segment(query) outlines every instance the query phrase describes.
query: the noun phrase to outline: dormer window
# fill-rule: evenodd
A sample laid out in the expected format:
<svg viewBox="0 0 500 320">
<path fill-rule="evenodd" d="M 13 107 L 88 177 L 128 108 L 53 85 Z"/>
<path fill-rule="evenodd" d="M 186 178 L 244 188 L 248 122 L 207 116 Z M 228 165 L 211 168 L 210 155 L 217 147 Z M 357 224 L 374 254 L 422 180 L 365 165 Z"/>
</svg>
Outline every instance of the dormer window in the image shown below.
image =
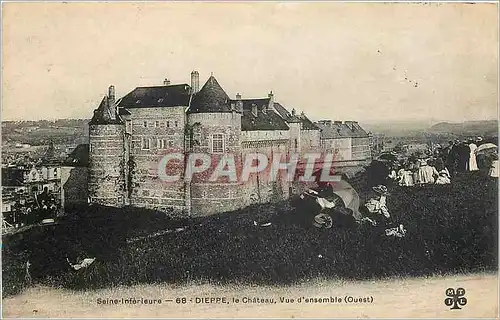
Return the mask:
<svg viewBox="0 0 500 320">
<path fill-rule="evenodd" d="M 140 104 L 141 102 L 141 100 L 137 100 L 136 103 L 136 104 Z"/>
<path fill-rule="evenodd" d="M 158 101 L 158 103 L 162 103 L 164 100 L 164 98 L 159 98 Z"/>
</svg>

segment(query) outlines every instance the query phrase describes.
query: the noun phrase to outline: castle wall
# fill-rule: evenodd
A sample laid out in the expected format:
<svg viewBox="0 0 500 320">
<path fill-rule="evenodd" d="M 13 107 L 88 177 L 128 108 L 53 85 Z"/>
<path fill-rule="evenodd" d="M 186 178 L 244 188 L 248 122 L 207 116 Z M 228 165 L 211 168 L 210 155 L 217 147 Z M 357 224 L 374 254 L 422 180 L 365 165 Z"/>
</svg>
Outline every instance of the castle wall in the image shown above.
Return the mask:
<svg viewBox="0 0 500 320">
<path fill-rule="evenodd" d="M 301 124 L 299 123 L 289 123 L 290 130 L 290 151 L 293 152 L 301 152 Z"/>
<path fill-rule="evenodd" d="M 355 160 L 366 160 L 371 158 L 370 139 L 369 137 L 365 137 L 361 138 L 352 138 L 352 159 Z"/>
<path fill-rule="evenodd" d="M 300 131 L 301 139 L 301 153 L 308 152 L 317 152 L 317 151 L 320 146 L 320 134 L 319 130 L 302 130 Z"/>
<path fill-rule="evenodd" d="M 281 162 L 286 162 L 285 155 L 289 154 L 290 146 L 290 131 L 245 131 L 241 133 L 244 138 L 242 143 L 243 161 L 248 154 L 255 153 L 265 154 L 268 160 L 268 168 L 261 172 L 251 174 L 248 180 L 243 182 L 243 201 L 246 206 L 253 204 L 279 201 L 289 196 L 289 184 L 283 176 L 287 173 L 282 170 L 279 175 L 272 172 L 271 167 L 273 159 L 279 155 L 281 156 Z M 273 180 L 272 176 L 276 177 Z"/>
<path fill-rule="evenodd" d="M 195 140 L 190 151 L 192 153 L 197 153 L 210 154 L 212 162 L 209 169 L 202 174 L 195 175 L 191 181 L 191 196 L 190 200 L 191 204 L 191 216 L 207 215 L 238 209 L 244 206 L 244 202 L 241 185 L 240 181 L 232 182 L 224 178 L 213 181 L 208 181 L 216 166 L 221 160 L 224 154 L 229 154 L 234 156 L 238 177 L 241 172 L 241 145 L 240 141 L 241 129 L 241 114 L 235 112 L 231 113 L 195 113 L 187 115 L 189 126 L 193 126 L 193 139 Z M 214 150 L 214 135 L 222 135 L 223 139 L 223 148 L 220 150 Z"/>
<path fill-rule="evenodd" d="M 352 152 L 352 142 L 351 138 L 341 138 L 337 139 L 323 139 L 321 142 L 321 146 L 324 152 L 333 152 L 335 156 L 334 157 L 334 162 L 345 161 L 350 161 Z"/>
<path fill-rule="evenodd" d="M 125 184 L 123 172 L 124 165 L 124 126 L 117 124 L 109 124 L 105 125 L 89 125 L 89 146 L 90 150 L 89 155 L 89 196 L 92 203 L 119 207 L 124 205 L 125 193 L 124 195 Z"/>
<path fill-rule="evenodd" d="M 128 176 L 127 182 L 130 205 L 165 211 L 172 209 L 179 211 L 186 210 L 185 197 L 185 186 L 182 180 L 174 182 L 165 182 L 158 176 L 158 170 L 165 170 L 165 168 L 160 168 L 162 160 L 167 154 L 176 153 L 184 154 L 185 107 L 155 108 L 131 108 L 127 110 L 131 113 L 129 127 L 130 135 L 130 154 L 128 164 Z M 178 162 L 169 162 L 169 169 L 181 174 L 185 171 L 183 161 Z"/>
<path fill-rule="evenodd" d="M 61 205 L 65 212 L 71 211 L 74 208 L 82 205 L 86 205 L 88 201 L 88 189 L 89 169 L 86 167 L 70 167 L 64 166 L 60 168 L 61 178 Z"/>
<path fill-rule="evenodd" d="M 241 131 L 241 141 L 243 145 L 246 142 L 262 141 L 290 139 L 290 134 L 289 130 L 257 130 L 253 131 Z"/>
</svg>

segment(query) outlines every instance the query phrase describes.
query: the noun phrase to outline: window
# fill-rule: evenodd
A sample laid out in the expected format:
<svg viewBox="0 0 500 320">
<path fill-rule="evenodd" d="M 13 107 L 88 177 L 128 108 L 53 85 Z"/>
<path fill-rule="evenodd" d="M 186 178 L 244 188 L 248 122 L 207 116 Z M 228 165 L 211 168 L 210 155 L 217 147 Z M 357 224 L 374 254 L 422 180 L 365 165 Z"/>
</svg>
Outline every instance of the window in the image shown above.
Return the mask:
<svg viewBox="0 0 500 320">
<path fill-rule="evenodd" d="M 166 139 L 157 139 L 157 143 L 158 149 L 166 149 L 173 146 L 173 141 Z"/>
<path fill-rule="evenodd" d="M 166 124 L 167 128 L 171 127 L 170 126 L 170 121 L 167 121 Z"/>
<path fill-rule="evenodd" d="M 163 122 L 160 122 L 160 128 L 164 128 L 165 126 L 165 122 L 161 121 Z"/>
<path fill-rule="evenodd" d="M 94 149 L 93 144 L 89 144 L 89 150 L 90 152 L 94 152 Z"/>
<path fill-rule="evenodd" d="M 143 124 L 144 128 L 147 128 L 148 126 L 148 125 L 147 121 L 144 121 Z"/>
<path fill-rule="evenodd" d="M 175 127 L 178 127 L 178 121 L 175 121 L 174 124 Z"/>
<path fill-rule="evenodd" d="M 224 138 L 223 134 L 213 134 L 212 139 L 212 152 L 215 153 L 223 153 L 224 151 Z"/>
<path fill-rule="evenodd" d="M 131 134 L 132 132 L 132 124 L 131 120 L 126 120 L 126 133 L 127 133 Z"/>
<path fill-rule="evenodd" d="M 149 150 L 150 148 L 150 139 L 148 138 L 142 138 L 142 149 Z"/>
<path fill-rule="evenodd" d="M 159 127 L 159 121 L 155 121 L 155 127 Z"/>
</svg>

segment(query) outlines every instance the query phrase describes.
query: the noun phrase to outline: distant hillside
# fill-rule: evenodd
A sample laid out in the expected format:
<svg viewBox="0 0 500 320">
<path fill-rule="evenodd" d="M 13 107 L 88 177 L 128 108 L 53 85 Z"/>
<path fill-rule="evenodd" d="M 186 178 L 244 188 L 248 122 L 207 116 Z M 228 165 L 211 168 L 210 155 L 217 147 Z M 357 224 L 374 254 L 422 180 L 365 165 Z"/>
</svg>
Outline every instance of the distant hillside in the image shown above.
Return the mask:
<svg viewBox="0 0 500 320">
<path fill-rule="evenodd" d="M 429 128 L 428 132 L 439 133 L 450 133 L 460 135 L 496 135 L 498 131 L 498 120 L 488 120 L 486 121 L 468 121 L 460 123 L 453 123 L 443 122 L 436 124 Z"/>
<path fill-rule="evenodd" d="M 369 123 L 361 124 L 365 130 L 369 131 L 376 134 L 385 134 L 386 136 L 399 137 L 422 136 L 433 136 L 437 135 L 442 136 L 469 136 L 473 135 L 490 136 L 496 136 L 498 131 L 498 120 L 485 120 L 483 121 L 469 121 L 458 123 L 431 121 L 426 122 L 424 121 L 401 121 L 373 123 Z"/>
<path fill-rule="evenodd" d="M 87 143 L 88 134 L 88 119 L 59 119 L 61 120 L 17 121 L 2 121 L 2 137 L 3 143 L 7 142 L 12 144 L 21 143 L 27 143 L 33 145 L 46 145 L 50 142 L 57 144 Z"/>
<path fill-rule="evenodd" d="M 388 121 L 386 122 L 362 123 L 361 122 L 361 126 L 367 131 L 377 134 L 384 134 L 387 136 L 413 136 L 417 134 L 421 134 L 429 129 L 433 124 L 437 123 L 437 121 Z"/>
</svg>

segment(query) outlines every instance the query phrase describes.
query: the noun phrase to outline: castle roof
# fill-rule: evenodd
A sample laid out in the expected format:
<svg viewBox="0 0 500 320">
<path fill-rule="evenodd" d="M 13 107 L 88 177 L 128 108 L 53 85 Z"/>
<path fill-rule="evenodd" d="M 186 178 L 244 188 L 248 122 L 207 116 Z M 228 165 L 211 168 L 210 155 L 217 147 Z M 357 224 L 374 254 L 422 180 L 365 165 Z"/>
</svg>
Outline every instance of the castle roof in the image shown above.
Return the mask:
<svg viewBox="0 0 500 320">
<path fill-rule="evenodd" d="M 131 114 L 127 109 L 120 107 L 118 110 L 118 114 L 121 115 L 131 115 Z"/>
<path fill-rule="evenodd" d="M 79 144 L 67 157 L 64 161 L 63 164 L 64 166 L 77 167 L 83 167 L 88 166 L 89 154 L 89 144 Z"/>
<path fill-rule="evenodd" d="M 259 107 L 257 111 L 257 116 L 254 115 L 251 110 L 243 110 L 241 121 L 241 125 L 242 131 L 251 131 L 284 130 L 289 130 L 289 128 L 285 121 L 281 118 L 278 114 L 271 110 L 267 110 L 265 112 Z"/>
<path fill-rule="evenodd" d="M 190 98 L 190 87 L 186 84 L 177 84 L 177 85 L 138 87 L 123 97 L 119 102 L 118 106 L 126 109 L 135 108 L 167 107 L 184 106 L 188 106 Z"/>
<path fill-rule="evenodd" d="M 94 110 L 94 113 L 92 118 L 89 123 L 90 125 L 109 124 L 119 124 L 122 122 L 118 119 L 115 119 L 111 120 L 107 119 L 104 115 L 104 113 L 109 112 L 108 105 L 108 97 L 104 96 L 100 104 L 97 109 Z"/>
<path fill-rule="evenodd" d="M 188 111 L 190 113 L 220 113 L 231 112 L 231 107 L 230 105 L 231 101 L 229 97 L 219 84 L 213 75 L 212 75 L 201 89 L 201 90 L 194 95 L 192 100 L 191 105 Z"/>
<path fill-rule="evenodd" d="M 269 98 L 258 98 L 256 99 L 242 99 L 243 106 L 243 110 L 249 110 L 251 111 L 253 106 L 255 105 L 260 110 L 264 108 L 268 108 L 269 100 Z"/>
<path fill-rule="evenodd" d="M 339 121 L 321 121 L 314 124 L 320 128 L 320 139 L 331 139 L 354 138 L 365 138 L 369 136 L 356 121 L 347 121 L 343 122 Z"/>
<path fill-rule="evenodd" d="M 280 104 L 278 103 L 274 103 L 274 107 L 276 111 L 286 122 L 290 123 L 294 123 L 301 122 L 301 119 L 300 119 L 296 116 L 293 115 Z"/>
<path fill-rule="evenodd" d="M 319 127 L 314 124 L 305 114 L 301 114 L 299 117 L 301 121 L 302 125 L 302 128 L 305 130 L 319 130 Z"/>
</svg>

